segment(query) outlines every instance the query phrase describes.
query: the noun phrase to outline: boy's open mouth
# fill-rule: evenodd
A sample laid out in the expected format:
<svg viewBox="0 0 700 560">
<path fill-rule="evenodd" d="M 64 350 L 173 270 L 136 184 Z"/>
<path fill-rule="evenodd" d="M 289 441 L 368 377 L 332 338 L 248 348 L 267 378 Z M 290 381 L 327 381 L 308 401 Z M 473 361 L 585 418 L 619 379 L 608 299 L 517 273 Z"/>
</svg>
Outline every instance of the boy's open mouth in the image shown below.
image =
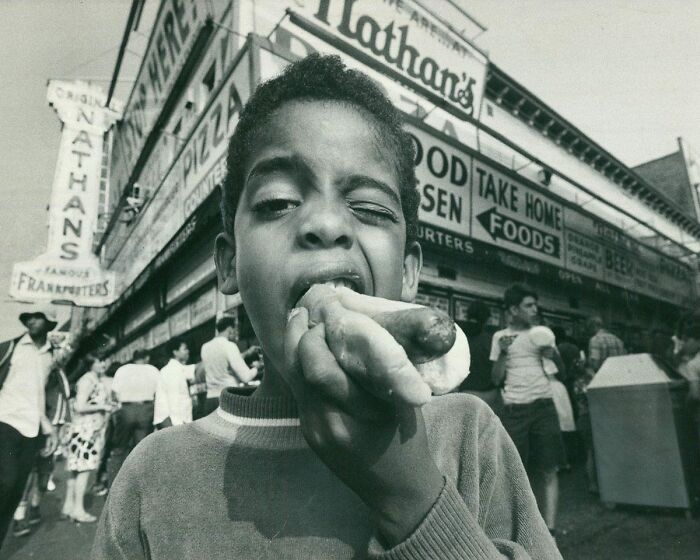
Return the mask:
<svg viewBox="0 0 700 560">
<path fill-rule="evenodd" d="M 292 297 L 293 307 L 298 306 L 299 302 L 312 286 L 316 284 L 325 284 L 334 288 L 345 287 L 362 294 L 365 294 L 365 285 L 360 275 L 353 272 L 334 273 L 329 274 L 327 270 L 325 273 L 312 274 L 305 276 L 297 281 L 294 286 L 292 293 Z"/>
</svg>

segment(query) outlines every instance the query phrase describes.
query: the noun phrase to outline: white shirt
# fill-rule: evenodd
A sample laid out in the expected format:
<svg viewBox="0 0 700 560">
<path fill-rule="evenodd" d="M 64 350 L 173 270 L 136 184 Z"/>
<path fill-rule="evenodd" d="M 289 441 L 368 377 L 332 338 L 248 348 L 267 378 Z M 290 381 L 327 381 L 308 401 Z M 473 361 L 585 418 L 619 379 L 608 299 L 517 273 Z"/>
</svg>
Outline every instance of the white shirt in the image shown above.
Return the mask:
<svg viewBox="0 0 700 560">
<path fill-rule="evenodd" d="M 153 366 L 148 364 L 127 364 L 120 367 L 115 373 L 111 388 L 120 402 L 132 402 L 153 401 L 156 390 L 159 374 L 159 370 Z"/>
<path fill-rule="evenodd" d="M 205 368 L 207 388 L 207 398 L 219 397 L 224 388 L 239 386 L 252 380 L 257 374 L 257 368 L 248 368 L 236 344 L 229 340 L 221 334 L 203 345 L 201 349 L 201 358 Z"/>
<path fill-rule="evenodd" d="M 0 421 L 13 427 L 25 437 L 32 438 L 38 436 L 42 418 L 45 414 L 45 387 L 51 368 L 52 357 L 51 352 L 51 347 L 48 341 L 42 348 L 37 348 L 27 333 L 18 342 L 12 355 L 8 375 L 0 392 Z"/>
<path fill-rule="evenodd" d="M 502 391 L 503 399 L 506 404 L 526 404 L 542 398 L 552 398 L 552 391 L 545 370 L 540 348 L 533 343 L 529 336 L 529 330 L 515 330 L 509 327 L 493 334 L 490 357 L 490 361 L 497 361 L 501 353 L 500 338 L 510 337 L 514 340 L 507 349 L 505 383 Z"/>
<path fill-rule="evenodd" d="M 192 422 L 192 403 L 189 392 L 188 380 L 194 380 L 194 365 L 185 365 L 174 359 L 170 359 L 167 365 L 161 369 L 155 394 L 154 415 L 153 424 L 159 424 L 169 417 L 173 425 L 177 425 Z"/>
</svg>

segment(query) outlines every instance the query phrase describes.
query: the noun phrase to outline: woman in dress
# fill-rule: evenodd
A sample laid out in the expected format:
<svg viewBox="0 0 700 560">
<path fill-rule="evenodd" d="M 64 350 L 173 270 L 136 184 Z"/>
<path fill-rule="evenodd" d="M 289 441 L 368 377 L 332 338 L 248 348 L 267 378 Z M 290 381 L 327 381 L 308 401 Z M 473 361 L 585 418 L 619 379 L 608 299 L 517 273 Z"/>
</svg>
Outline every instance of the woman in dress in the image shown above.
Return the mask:
<svg viewBox="0 0 700 560">
<path fill-rule="evenodd" d="M 77 382 L 71 425 L 71 434 L 67 449 L 67 468 L 70 472 L 70 477 L 67 482 L 66 498 L 62 509 L 62 518 L 84 523 L 96 522 L 96 517 L 86 512 L 84 508 L 84 497 L 90 472 L 98 469 L 105 442 L 105 434 L 109 415 L 114 407 L 110 397 L 110 393 L 103 379 L 106 368 L 106 362 L 95 355 L 88 355 L 86 359 L 88 370 Z"/>
</svg>

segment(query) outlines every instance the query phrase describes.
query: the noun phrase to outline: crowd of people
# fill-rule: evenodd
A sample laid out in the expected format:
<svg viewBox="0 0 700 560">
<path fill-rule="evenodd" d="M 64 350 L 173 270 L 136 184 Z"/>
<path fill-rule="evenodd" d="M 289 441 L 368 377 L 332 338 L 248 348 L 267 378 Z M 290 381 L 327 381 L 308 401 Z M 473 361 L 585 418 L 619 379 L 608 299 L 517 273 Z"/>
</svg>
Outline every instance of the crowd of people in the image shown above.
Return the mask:
<svg viewBox="0 0 700 560">
<path fill-rule="evenodd" d="M 407 382 L 422 390 L 426 385 L 397 341 L 353 330 L 372 310 L 347 308 L 331 298 L 318 303 L 314 314 L 300 301 L 314 283 L 353 288 L 387 299 L 413 301 L 417 295 L 422 259 L 417 237 L 418 205 L 412 143 L 396 110 L 380 89 L 362 73 L 347 69 L 339 58 L 311 55 L 257 89 L 245 107 L 231 140 L 222 197 L 224 231 L 217 239 L 215 249 L 220 289 L 226 294 L 239 293 L 265 354 L 264 374 L 260 347 L 241 353 L 235 342 L 235 320 L 224 316 L 216 322 L 216 336 L 201 347 L 201 363 L 190 364 L 191 347 L 180 337 L 167 343 L 168 363 L 158 371 L 147 348 L 135 351 L 129 364 L 107 363 L 100 354 L 89 354 L 71 392 L 46 336 L 57 324 L 49 310 L 19 315 L 28 332 L 0 349 L 0 541 L 15 516 L 17 536 L 39 519 L 40 494 L 48 485 L 44 461 L 61 449 L 69 475 L 61 517 L 83 524 L 98 520 L 84 506 L 91 473 L 95 473 L 94 493 L 108 494 L 93 543 L 93 558 L 275 557 L 374 558 L 561 558 L 556 546 L 559 474 L 573 458 L 565 440 L 582 441 L 589 464 L 590 490 L 595 491 L 594 457 L 585 388 L 607 358 L 626 353 L 625 346 L 598 317 L 591 317 L 585 342 L 543 326 L 536 292 L 518 283 L 505 290 L 502 305 L 506 325 L 492 325 L 490 307 L 474 301 L 463 326 L 471 347 L 471 373 L 455 393 L 411 407 L 397 399 Z M 691 381 L 691 395 L 697 396 L 700 367 L 700 322 L 687 318 L 678 329 L 675 345 L 654 343 Z M 342 336 L 347 328 L 359 358 L 349 363 L 344 344 L 331 345 L 327 337 Z M 255 392 L 243 388 L 263 377 Z M 54 404 L 47 388 L 56 387 Z"/>
<path fill-rule="evenodd" d="M 224 388 L 254 382 L 261 367 L 259 347 L 252 346 L 242 354 L 234 341 L 236 319 L 225 315 L 216 322 L 216 336 L 201 347 L 202 360 L 197 364 L 189 364 L 190 350 L 188 343 L 179 337 L 167 343 L 168 363 L 160 370 L 150 364 L 151 353 L 145 349 L 137 349 L 129 363 L 110 362 L 99 353 L 90 353 L 82 359 L 77 381 L 71 386 L 48 340 L 49 331 L 57 325 L 52 312 L 44 308 L 20 314 L 20 320 L 27 328 L 26 334 L 0 347 L 0 431 L 0 453 L 3 457 L 0 473 L 0 501 L 3 513 L 0 537 L 1 541 L 14 517 L 13 535 L 18 537 L 30 534 L 33 526 L 41 522 L 41 497 L 46 491 L 56 489 L 52 477 L 55 458 L 64 460 L 68 475 L 60 519 L 81 523 L 94 523 L 98 518 L 85 510 L 85 496 L 93 473 L 92 494 L 104 496 L 130 451 L 152 431 L 191 422 L 218 408 L 218 396 Z"/>
</svg>

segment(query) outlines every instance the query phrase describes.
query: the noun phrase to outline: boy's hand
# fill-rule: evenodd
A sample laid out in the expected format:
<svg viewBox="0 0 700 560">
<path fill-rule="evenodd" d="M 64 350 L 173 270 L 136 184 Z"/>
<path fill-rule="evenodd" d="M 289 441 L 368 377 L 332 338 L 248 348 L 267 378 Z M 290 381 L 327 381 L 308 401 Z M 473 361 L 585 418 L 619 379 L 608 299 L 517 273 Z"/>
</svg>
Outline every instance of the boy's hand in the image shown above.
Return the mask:
<svg viewBox="0 0 700 560">
<path fill-rule="evenodd" d="M 338 360 L 326 341 L 325 325 L 321 322 L 309 329 L 307 309 L 299 308 L 289 319 L 285 339 L 285 377 L 296 399 L 303 433 L 310 446 L 334 473 L 365 502 L 372 512 L 380 533 L 390 547 L 402 541 L 417 527 L 433 505 L 442 489 L 444 481 L 429 452 L 423 418 L 420 409 L 400 403 L 387 401 L 372 394 L 341 368 Z M 378 358 L 383 349 L 374 347 L 378 342 L 368 334 L 368 355 Z M 372 371 L 366 373 L 377 380 L 386 372 Z M 374 359 L 367 367 L 377 367 L 381 360 Z"/>
<path fill-rule="evenodd" d="M 503 352 L 507 352 L 508 349 L 511 345 L 513 343 L 514 337 L 508 336 L 502 336 L 498 341 L 500 349 Z"/>
</svg>

